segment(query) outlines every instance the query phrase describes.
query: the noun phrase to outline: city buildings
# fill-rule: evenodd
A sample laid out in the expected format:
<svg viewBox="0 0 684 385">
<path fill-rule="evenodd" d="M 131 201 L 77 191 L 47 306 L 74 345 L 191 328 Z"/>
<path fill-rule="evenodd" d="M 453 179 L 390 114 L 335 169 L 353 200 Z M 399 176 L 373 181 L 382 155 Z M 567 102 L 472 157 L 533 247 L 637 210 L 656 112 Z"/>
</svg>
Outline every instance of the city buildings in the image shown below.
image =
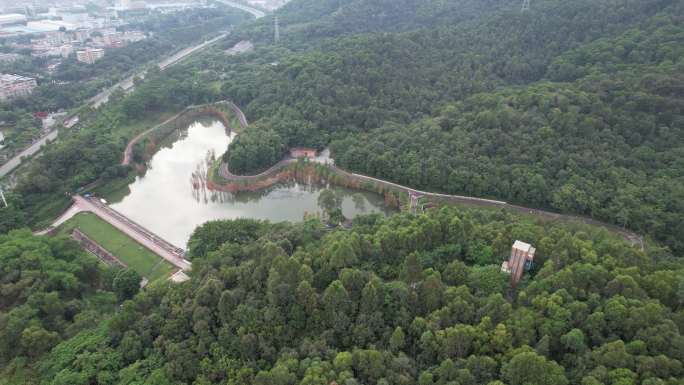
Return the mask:
<svg viewBox="0 0 684 385">
<path fill-rule="evenodd" d="M 57 57 L 67 58 L 76 51 L 86 51 L 89 49 L 99 49 L 120 48 L 131 42 L 136 42 L 145 39 L 146 35 L 140 31 L 131 31 L 121 32 L 112 27 L 107 28 L 89 29 L 79 29 L 71 31 L 54 31 L 48 32 L 38 38 L 31 39 L 31 43 L 30 48 L 34 57 L 46 58 Z M 92 54 L 84 53 L 80 56 L 84 59 L 79 61 L 90 63 L 95 61 L 103 55 L 96 50 Z"/>
<path fill-rule="evenodd" d="M 69 44 L 65 44 L 60 47 L 60 56 L 64 58 L 68 58 L 74 51 L 74 50 L 73 46 Z"/>
<path fill-rule="evenodd" d="M 38 20 L 34 21 L 30 21 L 25 24 L 27 28 L 38 33 L 58 32 L 61 30 L 74 30 L 77 26 L 74 24 L 66 22 L 59 20 Z"/>
<path fill-rule="evenodd" d="M 9 53 L 0 53 L 0 63 L 10 63 L 18 60 L 22 58 L 22 55 Z"/>
<path fill-rule="evenodd" d="M 530 268 L 535 255 L 536 249 L 529 244 L 518 240 L 516 240 L 513 244 L 509 260 L 502 263 L 501 270 L 503 272 L 511 275 L 511 284 L 514 288 L 521 278 L 523 273 Z"/>
<path fill-rule="evenodd" d="M 99 48 L 85 48 L 87 49 L 77 51 L 76 53 L 78 61 L 88 64 L 92 64 L 104 56 L 104 50 Z"/>
<path fill-rule="evenodd" d="M 35 79 L 18 75 L 0 74 L 0 101 L 3 101 L 20 97 L 24 97 L 30 95 L 33 91 L 37 84 Z"/>
</svg>

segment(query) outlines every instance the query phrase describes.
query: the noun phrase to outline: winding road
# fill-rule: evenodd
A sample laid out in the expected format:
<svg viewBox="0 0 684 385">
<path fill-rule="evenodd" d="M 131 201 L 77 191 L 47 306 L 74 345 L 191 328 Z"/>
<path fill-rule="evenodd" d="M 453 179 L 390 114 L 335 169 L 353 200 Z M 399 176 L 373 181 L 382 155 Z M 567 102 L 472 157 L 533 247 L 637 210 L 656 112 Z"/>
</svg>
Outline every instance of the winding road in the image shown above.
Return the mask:
<svg viewBox="0 0 684 385">
<path fill-rule="evenodd" d="M 338 167 L 324 158 L 313 158 L 314 162 L 324 164 L 332 170 L 357 180 L 371 182 L 401 190 L 413 196 L 423 196 L 450 202 L 488 207 L 503 208 L 523 214 L 535 216 L 544 220 L 551 221 L 579 222 L 603 228 L 614 234 L 618 234 L 633 245 L 638 246 L 643 252 L 644 248 L 643 237 L 632 231 L 607 223 L 590 218 L 565 214 L 561 214 L 543 210 L 516 205 L 504 201 L 468 196 L 445 194 L 419 190 L 392 182 L 364 175 L 349 172 Z M 246 181 L 259 179 L 277 172 L 284 166 L 296 162 L 297 159 L 287 157 L 260 174 L 254 175 L 235 175 L 229 171 L 227 163 L 222 162 L 218 172 L 220 176 L 228 180 L 241 180 Z M 247 127 L 247 122 L 238 106 L 233 104 L 233 108 L 241 117 L 240 122 L 243 128 Z"/>
</svg>

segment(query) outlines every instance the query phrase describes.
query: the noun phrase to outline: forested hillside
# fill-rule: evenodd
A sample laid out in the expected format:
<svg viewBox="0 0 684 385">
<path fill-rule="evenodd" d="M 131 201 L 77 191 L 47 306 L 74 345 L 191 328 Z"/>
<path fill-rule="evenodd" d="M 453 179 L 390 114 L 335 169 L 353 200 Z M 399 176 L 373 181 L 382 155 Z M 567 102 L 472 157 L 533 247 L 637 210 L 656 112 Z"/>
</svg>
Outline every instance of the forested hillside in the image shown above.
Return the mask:
<svg viewBox="0 0 684 385">
<path fill-rule="evenodd" d="M 25 376 L 26 366 L 39 359 L 62 341 L 76 335 L 82 330 L 96 327 L 108 314 L 113 312 L 118 301 L 115 292 L 122 301 L 137 293 L 140 277 L 130 271 L 105 268 L 97 258 L 84 252 L 75 242 L 62 238 L 36 237 L 26 230 L 0 234 L 0 323 L 0 383 L 6 384 L 3 374 L 21 379 Z"/>
<path fill-rule="evenodd" d="M 502 211 L 433 206 L 424 213 L 356 217 L 350 230 L 330 229 L 317 220 L 276 224 L 246 219 L 210 222 L 196 229 L 187 246 L 192 278 L 184 283 L 159 282 L 134 295 L 134 275 L 101 267 L 67 240 L 36 237 L 24 229 L 0 236 L 0 385 L 172 384 L 343 385 L 367 384 L 472 385 L 681 385 L 684 377 L 684 142 L 684 3 L 676 0 L 533 0 L 531 11 L 521 12 L 519 2 L 460 0 L 294 0 L 281 11 L 282 42 L 272 46 L 272 17 L 237 30 L 225 44 L 248 38 L 255 42 L 255 51 L 231 57 L 217 48 L 162 73 L 151 71 L 130 95 L 117 94 L 100 110 L 83 111 L 80 129 L 67 132 L 27 168 L 8 197 L 11 207 L 0 209 L 0 232 L 39 222 L 62 210 L 68 194 L 89 183 L 133 176 L 132 170 L 119 164 L 127 139 L 186 106 L 231 98 L 245 110 L 250 122 L 224 156 L 235 173 L 255 173 L 278 161 L 291 146 L 329 147 L 338 167 L 423 189 L 501 199 L 522 205 L 594 217 L 652 236 L 640 249 L 597 227 L 538 220 Z M 517 239 L 537 247 L 534 265 L 515 289 L 499 268 Z"/>
<path fill-rule="evenodd" d="M 193 279 L 185 284 L 151 288 L 125 303 L 104 330 L 84 333 L 60 345 L 44 360 L 39 373 L 43 384 L 249 384 L 268 385 L 303 384 L 549 384 L 680 384 L 683 373 L 684 339 L 680 331 L 684 324 L 683 265 L 658 252 L 647 255 L 596 229 L 538 225 L 499 212 L 440 210 L 422 216 L 400 215 L 387 219 L 372 216 L 357 219 L 353 231 L 322 231 L 317 220 L 296 225 L 275 225 L 247 220 L 208 223 L 198 229 L 191 239 Z M 525 239 L 538 246 L 534 279 L 525 279 L 514 293 L 508 289 L 507 277 L 498 268 L 514 239 Z"/>
<path fill-rule="evenodd" d="M 646 233 L 676 249 L 684 249 L 684 207 L 681 162 L 683 135 L 684 3 L 669 0 L 621 1 L 536 1 L 530 12 L 521 12 L 519 8 L 486 1 L 471 21 L 441 23 L 441 6 L 435 6 L 434 26 L 423 25 L 416 3 L 405 7 L 401 17 L 416 20 L 413 30 L 399 33 L 364 33 L 324 40 L 303 51 L 297 51 L 300 34 L 283 44 L 296 50 L 274 65 L 258 67 L 242 62 L 220 67 L 231 73 L 231 80 L 224 84 L 223 94 L 244 106 L 254 125 L 231 149 L 239 154 L 280 153 L 289 146 L 331 147 L 341 167 L 424 189 L 505 199 L 521 204 L 590 216 Z M 361 26 L 376 26 L 370 13 L 343 19 Z M 261 162 L 242 161 L 254 168 L 236 167 L 235 172 L 255 172 L 268 166 Z M 334 17 L 365 8 L 351 3 L 334 9 Z M 446 2 L 448 9 L 471 9 L 470 2 Z M 309 30 L 311 23 L 298 23 L 311 37 L 303 41 L 315 42 L 317 35 Z M 267 143 L 251 137 L 266 133 L 272 138 Z M 296 2 L 283 12 L 285 18 L 296 9 Z M 379 6 L 381 2 L 367 1 L 365 7 Z M 331 20 L 331 28 L 344 25 Z"/>
<path fill-rule="evenodd" d="M 464 0 L 456 1 L 414 0 L 304 0 L 287 3 L 279 12 L 283 27 L 284 44 L 298 47 L 311 44 L 322 38 L 336 37 L 345 34 L 354 34 L 374 32 L 392 32 L 405 31 L 423 27 L 445 26 L 469 20 L 493 10 L 519 8 L 519 4 L 513 4 L 509 1 L 497 0 Z M 273 37 L 269 18 L 265 18 L 253 29 L 248 32 L 250 39 L 267 40 Z"/>
</svg>

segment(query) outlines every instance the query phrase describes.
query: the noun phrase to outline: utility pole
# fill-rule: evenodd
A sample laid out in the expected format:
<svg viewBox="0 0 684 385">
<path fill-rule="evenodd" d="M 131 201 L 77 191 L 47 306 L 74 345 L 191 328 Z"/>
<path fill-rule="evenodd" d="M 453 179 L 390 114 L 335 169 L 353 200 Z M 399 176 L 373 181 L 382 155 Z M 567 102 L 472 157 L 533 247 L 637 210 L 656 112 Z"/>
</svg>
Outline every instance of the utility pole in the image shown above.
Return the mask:
<svg viewBox="0 0 684 385">
<path fill-rule="evenodd" d="M 276 14 L 274 17 L 274 40 L 276 44 L 279 42 L 280 38 L 279 25 L 278 17 Z"/>
<path fill-rule="evenodd" d="M 522 9 L 523 13 L 525 11 L 528 11 L 530 8 L 530 0 L 523 0 Z"/>
<path fill-rule="evenodd" d="M 6 208 L 7 206 L 8 208 L 8 204 L 5 198 L 2 188 L 2 186 L 0 186 L 0 197 L 2 200 Z"/>
</svg>

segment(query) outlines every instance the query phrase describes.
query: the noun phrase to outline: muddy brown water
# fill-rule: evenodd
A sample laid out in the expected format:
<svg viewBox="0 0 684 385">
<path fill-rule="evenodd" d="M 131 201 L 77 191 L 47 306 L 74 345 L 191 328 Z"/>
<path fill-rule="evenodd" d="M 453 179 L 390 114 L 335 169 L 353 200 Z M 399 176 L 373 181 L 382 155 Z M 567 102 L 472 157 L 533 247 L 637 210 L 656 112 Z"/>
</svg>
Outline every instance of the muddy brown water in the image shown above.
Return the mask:
<svg viewBox="0 0 684 385">
<path fill-rule="evenodd" d="M 258 192 L 230 193 L 212 191 L 206 188 L 206 171 L 213 155 L 217 158 L 225 152 L 234 135 L 229 135 L 221 122 L 214 119 L 198 119 L 185 128 L 172 133 L 147 163 L 147 170 L 124 190 L 115 194 L 110 203 L 113 208 L 177 246 L 184 248 L 193 230 L 203 223 L 210 220 L 243 218 L 266 219 L 273 222 L 288 221 L 302 221 L 305 215 L 321 215 L 322 211 L 318 204 L 318 198 L 322 190 L 327 187 L 333 189 L 341 199 L 343 214 L 350 219 L 359 214 L 380 213 L 388 215 L 396 211 L 386 206 L 383 197 L 373 193 L 333 186 L 305 185 L 294 183 L 278 185 Z"/>
</svg>

